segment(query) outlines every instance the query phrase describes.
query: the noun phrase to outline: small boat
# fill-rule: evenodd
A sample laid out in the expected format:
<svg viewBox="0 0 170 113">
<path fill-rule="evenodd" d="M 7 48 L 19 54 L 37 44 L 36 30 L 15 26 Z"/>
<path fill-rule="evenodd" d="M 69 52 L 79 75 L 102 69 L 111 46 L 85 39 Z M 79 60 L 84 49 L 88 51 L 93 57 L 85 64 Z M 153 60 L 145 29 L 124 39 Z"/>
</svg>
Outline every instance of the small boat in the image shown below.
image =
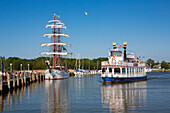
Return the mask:
<svg viewBox="0 0 170 113">
<path fill-rule="evenodd" d="M 82 64 L 82 69 L 80 69 L 80 64 L 81 66 L 80 62 L 80 58 L 79 61 L 79 68 L 77 70 L 77 58 L 80 54 L 79 53 L 76 57 L 76 66 L 75 64 L 76 70 L 74 71 L 74 75 L 77 77 L 85 75 L 89 72 L 88 71 L 83 69 L 84 65 L 84 60 Z"/>
<path fill-rule="evenodd" d="M 101 78 L 102 78 L 104 82 L 127 82 L 134 81 L 145 80 L 147 79 L 146 70 L 146 64 L 142 61 L 139 60 L 139 58 L 137 58 L 137 61 L 136 61 L 134 53 L 128 54 L 127 55 L 126 50 L 127 42 L 124 42 L 124 46 L 125 47 L 119 46 L 115 43 L 113 43 L 113 51 L 112 49 L 109 53 L 108 61 L 105 61 L 101 62 L 101 67 L 102 71 Z M 120 48 L 124 48 L 124 52 L 123 54 Z"/>
<path fill-rule="evenodd" d="M 52 34 L 44 34 L 44 37 L 49 36 L 47 37 L 52 38 L 52 43 L 42 44 L 40 45 L 43 46 L 52 46 L 52 52 L 46 52 L 40 53 L 41 55 L 46 54 L 44 55 L 49 55 L 53 56 L 53 66 L 50 65 L 50 61 L 45 61 L 45 62 L 48 67 L 48 68 L 45 72 L 45 80 L 53 80 L 64 79 L 69 77 L 69 72 L 67 68 L 67 65 L 66 67 L 62 66 L 60 60 L 62 55 L 63 56 L 71 55 L 73 53 L 68 53 L 66 48 L 63 46 L 67 46 L 71 47 L 71 45 L 65 43 L 61 43 L 61 37 L 68 37 L 70 36 L 62 33 L 61 32 L 61 28 L 67 29 L 65 28 L 68 28 L 64 26 L 64 23 L 61 23 L 60 17 L 58 15 L 58 19 L 56 19 L 56 15 L 54 13 L 53 18 L 54 16 L 54 20 L 51 20 L 47 22 L 49 23 L 53 23 L 49 25 L 46 25 L 46 28 L 49 27 L 52 29 Z M 56 63 L 56 55 L 58 58 L 57 62 L 58 60 L 57 66 Z"/>
</svg>

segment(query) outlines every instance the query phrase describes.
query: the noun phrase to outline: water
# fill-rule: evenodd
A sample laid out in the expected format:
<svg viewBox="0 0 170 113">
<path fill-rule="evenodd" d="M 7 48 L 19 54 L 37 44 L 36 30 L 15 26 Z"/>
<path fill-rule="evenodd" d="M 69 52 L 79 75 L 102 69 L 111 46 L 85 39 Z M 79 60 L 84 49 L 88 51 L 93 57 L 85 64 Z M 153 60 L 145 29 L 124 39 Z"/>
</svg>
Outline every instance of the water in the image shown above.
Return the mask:
<svg viewBox="0 0 170 113">
<path fill-rule="evenodd" d="M 0 110 L 3 112 L 12 112 L 21 113 L 26 112 L 49 113 L 53 112 L 53 113 L 57 112 L 62 113 L 78 113 L 82 112 L 87 113 L 94 112 L 98 113 L 99 112 L 116 112 L 114 113 L 120 112 L 131 113 L 156 112 L 160 113 L 161 112 L 165 113 L 170 111 L 170 73 L 166 72 L 167 73 L 156 72 L 158 73 L 148 73 L 148 81 L 133 82 L 129 83 L 113 84 L 103 84 L 102 79 L 101 81 L 100 75 L 93 75 L 84 77 L 76 78 L 70 78 L 66 80 L 48 81 L 44 81 L 31 84 L 29 86 L 9 92 L 0 96 Z"/>
</svg>

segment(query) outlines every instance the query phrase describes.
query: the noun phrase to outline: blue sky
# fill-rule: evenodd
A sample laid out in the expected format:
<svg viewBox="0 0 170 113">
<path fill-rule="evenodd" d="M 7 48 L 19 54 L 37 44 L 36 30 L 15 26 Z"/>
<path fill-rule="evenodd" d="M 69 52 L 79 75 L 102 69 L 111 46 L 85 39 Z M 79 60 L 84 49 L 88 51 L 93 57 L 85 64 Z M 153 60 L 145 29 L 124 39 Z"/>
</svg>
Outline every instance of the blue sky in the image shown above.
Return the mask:
<svg viewBox="0 0 170 113">
<path fill-rule="evenodd" d="M 121 45 L 124 41 L 128 41 L 128 49 L 134 50 L 138 56 L 145 56 L 147 60 L 148 58 L 152 58 L 156 61 L 170 61 L 170 1 L 168 0 L 0 0 L 0 32 L 1 36 L 0 51 L 0 56 L 7 56 L 5 57 L 16 56 L 22 58 L 36 58 L 40 56 L 38 53 L 49 50 L 48 49 L 40 47 L 40 44 L 45 43 L 51 40 L 42 36 L 46 33 L 51 33 L 50 28 L 46 29 L 45 26 L 53 17 L 53 13 L 60 15 L 62 22 L 65 23 L 68 29 L 62 32 L 71 36 L 68 38 L 62 39 L 73 46 L 67 50 L 74 53 L 72 57 L 75 57 L 79 52 L 81 57 L 82 58 L 86 57 L 95 58 L 108 56 L 108 49 L 112 47 L 112 42 L 117 42 Z M 87 17 L 83 12 L 88 12 Z"/>
</svg>

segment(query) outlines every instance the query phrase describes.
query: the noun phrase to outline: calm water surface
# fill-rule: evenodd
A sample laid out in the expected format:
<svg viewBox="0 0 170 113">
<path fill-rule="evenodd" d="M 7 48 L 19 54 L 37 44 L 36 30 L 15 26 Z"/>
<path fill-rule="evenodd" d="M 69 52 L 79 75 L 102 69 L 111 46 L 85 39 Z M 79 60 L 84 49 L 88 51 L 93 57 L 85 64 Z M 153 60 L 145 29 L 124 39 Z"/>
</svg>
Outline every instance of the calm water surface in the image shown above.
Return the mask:
<svg viewBox="0 0 170 113">
<path fill-rule="evenodd" d="M 86 112 L 84 113 L 95 112 L 113 112 L 137 113 L 141 112 L 142 113 L 155 112 L 170 113 L 170 73 L 166 72 L 167 73 L 162 73 L 156 72 L 158 73 L 148 73 L 148 81 L 135 82 L 118 84 L 103 84 L 102 79 L 101 81 L 100 75 L 92 75 L 84 77 L 74 78 L 70 78 L 66 80 L 48 81 L 37 82 L 8 93 L 0 96 L 0 112 L 14 112 L 18 113 L 22 112 L 28 112 L 28 113 L 32 112 L 53 113 L 57 112 L 66 113 L 70 112 L 75 113 Z"/>
</svg>

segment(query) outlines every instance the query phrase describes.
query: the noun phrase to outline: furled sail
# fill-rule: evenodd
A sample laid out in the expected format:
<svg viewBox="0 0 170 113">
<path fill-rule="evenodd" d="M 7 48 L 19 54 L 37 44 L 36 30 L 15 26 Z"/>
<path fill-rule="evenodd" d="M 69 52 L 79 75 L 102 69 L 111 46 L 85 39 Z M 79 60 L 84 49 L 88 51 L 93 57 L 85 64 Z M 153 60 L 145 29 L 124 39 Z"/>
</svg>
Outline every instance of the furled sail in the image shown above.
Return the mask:
<svg viewBox="0 0 170 113">
<path fill-rule="evenodd" d="M 59 45 L 71 47 L 71 44 L 61 43 L 49 43 L 45 44 L 41 44 L 41 46 L 48 46 Z"/>
<path fill-rule="evenodd" d="M 55 22 L 60 22 L 60 20 L 52 20 L 48 21 L 48 23 Z"/>
<path fill-rule="evenodd" d="M 50 38 L 53 36 L 60 36 L 69 37 L 69 35 L 63 34 L 45 34 L 43 35 L 44 37 L 47 36 Z"/>
<path fill-rule="evenodd" d="M 71 55 L 73 53 L 63 52 L 43 52 L 45 53 L 40 53 L 40 55 L 44 55 L 42 54 L 49 55 Z"/>
<path fill-rule="evenodd" d="M 53 28 L 62 28 L 66 29 L 68 28 L 62 25 L 46 25 L 46 28 L 50 27 Z"/>
</svg>

